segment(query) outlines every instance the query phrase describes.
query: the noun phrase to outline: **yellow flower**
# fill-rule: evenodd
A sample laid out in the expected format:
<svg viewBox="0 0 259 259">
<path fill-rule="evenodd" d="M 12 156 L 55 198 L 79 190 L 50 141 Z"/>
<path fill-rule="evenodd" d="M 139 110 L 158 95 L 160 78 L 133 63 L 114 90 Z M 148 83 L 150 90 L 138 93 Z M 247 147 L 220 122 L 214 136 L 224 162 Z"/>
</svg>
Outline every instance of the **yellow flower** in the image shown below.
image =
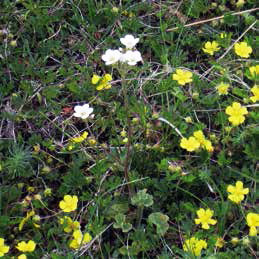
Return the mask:
<svg viewBox="0 0 259 259">
<path fill-rule="evenodd" d="M 189 137 L 189 139 L 185 138 L 182 138 L 180 143 L 180 147 L 182 147 L 182 148 L 187 150 L 187 151 L 191 152 L 198 149 L 200 147 L 200 143 L 194 138 L 196 137 Z"/>
<path fill-rule="evenodd" d="M 95 74 L 92 76 L 91 82 L 93 82 L 91 83 L 95 85 L 96 84 L 100 81 L 101 77 Z"/>
<path fill-rule="evenodd" d="M 109 89 L 111 88 L 111 84 L 109 83 L 112 79 L 112 76 L 110 74 L 106 74 L 102 77 L 104 78 L 99 77 L 98 75 L 94 74 L 91 81 L 93 85 L 99 84 L 96 86 L 96 90 L 100 91 L 101 90 L 105 89 Z"/>
<path fill-rule="evenodd" d="M 250 228 L 249 235 L 251 236 L 255 236 L 257 235 L 257 231 L 256 227 L 259 227 L 259 214 L 253 213 L 248 213 L 246 217 L 247 224 Z"/>
<path fill-rule="evenodd" d="M 229 115 L 231 116 L 227 119 L 233 124 L 231 125 L 236 126 L 243 123 L 245 121 L 245 117 L 244 115 L 248 114 L 246 107 L 242 107 L 240 103 L 234 102 L 233 101 L 232 106 L 228 106 L 225 111 L 227 115 Z"/>
<path fill-rule="evenodd" d="M 19 251 L 24 252 L 33 252 L 35 250 L 36 244 L 34 241 L 30 240 L 29 240 L 27 244 L 25 241 L 19 242 L 17 246 L 16 247 Z"/>
<path fill-rule="evenodd" d="M 209 229 L 209 224 L 214 225 L 218 222 L 217 221 L 213 219 L 212 218 L 213 214 L 214 214 L 213 210 L 208 209 L 206 210 L 205 210 L 202 208 L 200 209 L 196 212 L 198 216 L 197 220 L 196 218 L 195 220 L 195 224 L 202 224 L 202 228 L 205 229 Z"/>
<path fill-rule="evenodd" d="M 225 242 L 223 238 L 219 237 L 218 237 L 216 241 L 215 246 L 221 248 L 224 246 Z"/>
<path fill-rule="evenodd" d="M 228 198 L 232 201 L 236 203 L 240 203 L 244 198 L 244 194 L 245 195 L 249 193 L 249 189 L 247 188 L 244 189 L 243 187 L 243 183 L 241 181 L 237 181 L 235 186 L 229 185 L 228 184 L 227 191 L 227 192 L 232 193 L 228 195 Z"/>
<path fill-rule="evenodd" d="M 4 254 L 9 252 L 9 246 L 6 246 L 4 243 L 5 240 L 2 238 L 0 238 L 0 257 L 4 256 Z"/>
<path fill-rule="evenodd" d="M 92 239 L 91 235 L 89 233 L 85 233 L 84 236 L 80 230 L 77 230 L 73 232 L 73 237 L 74 239 L 70 242 L 69 247 L 73 249 L 77 249 L 83 244 L 85 244 L 91 241 Z"/>
<path fill-rule="evenodd" d="M 205 250 L 207 247 L 207 242 L 204 240 L 200 240 L 194 237 L 190 238 L 192 239 L 187 239 L 184 244 L 183 247 L 184 251 L 187 251 L 191 253 L 196 256 L 200 256 L 201 255 L 201 251 L 204 247 Z"/>
<path fill-rule="evenodd" d="M 60 224 L 65 225 L 64 231 L 67 233 L 72 232 L 72 231 L 80 229 L 80 223 L 77 221 L 73 221 L 70 217 L 66 216 L 65 217 L 60 219 Z"/>
<path fill-rule="evenodd" d="M 200 144 L 201 147 L 206 149 L 207 151 L 211 152 L 215 149 L 212 146 L 212 145 L 211 141 L 205 139 L 205 137 L 202 131 L 200 129 L 199 131 L 195 131 L 193 134 L 195 138 Z"/>
<path fill-rule="evenodd" d="M 89 233 L 85 233 L 83 239 L 83 243 L 89 243 L 92 239 L 91 235 Z"/>
<path fill-rule="evenodd" d="M 249 71 L 252 76 L 255 77 L 259 74 L 259 65 L 255 65 L 257 66 L 253 66 L 249 67 Z"/>
<path fill-rule="evenodd" d="M 210 140 L 206 140 L 204 145 L 205 149 L 209 152 L 213 152 L 214 150 L 214 146 L 213 148 L 212 144 Z"/>
<path fill-rule="evenodd" d="M 219 95 L 226 95 L 228 94 L 228 90 L 230 86 L 229 84 L 221 82 L 216 88 L 218 92 Z"/>
<path fill-rule="evenodd" d="M 181 85 L 185 85 L 187 83 L 192 82 L 192 73 L 190 71 L 186 71 L 181 69 L 176 69 L 176 73 L 172 75 L 172 79 L 178 81 L 179 84 Z"/>
<path fill-rule="evenodd" d="M 259 101 L 259 88 L 256 84 L 252 89 L 251 87 L 251 92 L 255 95 L 251 97 L 250 96 L 250 100 L 254 103 L 258 101 Z"/>
<path fill-rule="evenodd" d="M 214 54 L 214 52 L 218 51 L 220 48 L 217 42 L 216 41 L 210 42 L 209 41 L 205 43 L 205 47 L 203 49 L 204 52 L 209 54 L 212 55 Z"/>
<path fill-rule="evenodd" d="M 239 42 L 241 43 L 236 43 L 234 46 L 235 53 L 239 56 L 244 58 L 248 58 L 252 52 L 252 48 L 245 42 Z"/>
<path fill-rule="evenodd" d="M 18 259 L 27 259 L 27 256 L 24 254 L 22 254 L 18 256 Z"/>
<path fill-rule="evenodd" d="M 84 131 L 86 132 L 83 132 L 83 134 L 81 136 L 72 138 L 71 141 L 76 143 L 80 143 L 84 141 L 87 137 L 88 136 L 88 132 Z"/>
<path fill-rule="evenodd" d="M 35 213 L 33 210 L 28 212 L 27 213 L 26 217 L 22 219 L 19 225 L 19 231 L 21 231 L 22 230 L 24 225 L 31 217 L 35 215 Z"/>
<path fill-rule="evenodd" d="M 59 206 L 64 212 L 70 212 L 76 210 L 77 208 L 78 199 L 77 196 L 64 195 L 64 200 L 60 201 Z"/>
</svg>

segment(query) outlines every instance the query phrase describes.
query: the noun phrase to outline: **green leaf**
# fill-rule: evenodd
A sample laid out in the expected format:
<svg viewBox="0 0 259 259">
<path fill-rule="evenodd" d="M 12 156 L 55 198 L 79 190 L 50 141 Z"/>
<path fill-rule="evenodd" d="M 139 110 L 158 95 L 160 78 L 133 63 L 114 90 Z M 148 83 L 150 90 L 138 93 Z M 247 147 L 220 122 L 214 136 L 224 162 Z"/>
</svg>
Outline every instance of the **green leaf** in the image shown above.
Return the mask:
<svg viewBox="0 0 259 259">
<path fill-rule="evenodd" d="M 117 228 L 121 228 L 124 233 L 129 232 L 133 226 L 129 223 L 124 222 L 126 221 L 126 216 L 120 213 L 115 216 L 115 218 L 116 222 L 113 225 L 113 227 L 117 229 Z"/>
<path fill-rule="evenodd" d="M 131 201 L 132 205 L 135 205 L 139 207 L 150 207 L 153 203 L 153 199 L 152 195 L 146 193 L 146 191 L 148 190 L 144 189 L 140 191 L 138 191 L 138 193 L 136 195 L 131 198 Z"/>
<path fill-rule="evenodd" d="M 157 212 L 149 215 L 148 219 L 148 223 L 156 225 L 156 228 L 157 234 L 163 236 L 165 234 L 169 227 L 169 224 L 167 223 L 169 219 L 169 217 L 168 216 L 163 214 L 159 212 Z"/>
</svg>

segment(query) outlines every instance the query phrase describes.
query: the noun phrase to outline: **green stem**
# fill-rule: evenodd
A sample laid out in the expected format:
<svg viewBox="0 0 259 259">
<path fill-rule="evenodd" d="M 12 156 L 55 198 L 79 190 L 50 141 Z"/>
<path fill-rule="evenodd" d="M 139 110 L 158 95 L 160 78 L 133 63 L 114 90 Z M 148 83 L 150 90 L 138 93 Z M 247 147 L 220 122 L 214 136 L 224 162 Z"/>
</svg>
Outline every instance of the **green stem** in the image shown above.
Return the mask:
<svg viewBox="0 0 259 259">
<path fill-rule="evenodd" d="M 124 175 L 127 182 L 128 183 L 130 182 L 129 176 L 130 164 L 131 153 L 132 147 L 131 149 L 132 135 L 132 130 L 130 117 L 129 110 L 129 105 L 127 91 L 127 86 L 124 73 L 123 75 L 122 73 L 122 86 L 124 98 L 124 102 L 126 111 L 127 123 L 128 132 L 127 133 L 128 141 L 126 145 L 126 156 L 124 164 Z M 127 184 L 129 193 L 129 196 L 132 197 L 133 195 L 133 190 L 131 185 L 130 184 Z"/>
<path fill-rule="evenodd" d="M 137 223 L 138 229 L 140 227 L 143 215 L 143 211 L 144 207 L 142 206 L 138 208 L 138 225 Z"/>
</svg>

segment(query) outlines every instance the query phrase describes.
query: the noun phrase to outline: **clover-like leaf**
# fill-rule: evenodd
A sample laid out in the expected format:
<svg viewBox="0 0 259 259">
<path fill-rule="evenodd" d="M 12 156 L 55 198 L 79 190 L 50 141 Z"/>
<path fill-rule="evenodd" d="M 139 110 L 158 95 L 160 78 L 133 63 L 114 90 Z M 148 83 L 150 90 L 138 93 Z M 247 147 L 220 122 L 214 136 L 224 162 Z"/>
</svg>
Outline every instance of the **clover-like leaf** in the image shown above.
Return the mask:
<svg viewBox="0 0 259 259">
<path fill-rule="evenodd" d="M 132 226 L 130 223 L 126 223 L 126 216 L 121 213 L 120 213 L 115 216 L 115 221 L 117 222 L 114 222 L 113 227 L 116 228 L 121 228 L 124 233 L 127 232 L 131 230 Z"/>
<path fill-rule="evenodd" d="M 145 207 L 143 206 L 147 207 L 151 206 L 153 203 L 153 199 L 152 195 L 146 193 L 147 190 L 145 189 L 138 191 L 138 193 L 131 198 L 131 201 L 132 205 L 135 205 L 139 207 Z"/>
<path fill-rule="evenodd" d="M 159 212 L 157 212 L 149 215 L 148 220 L 149 223 L 152 224 L 156 225 L 156 229 L 157 233 L 158 234 L 162 236 L 165 234 L 169 227 L 169 224 L 167 223 L 169 219 L 169 217 L 168 216 L 163 214 Z"/>
</svg>

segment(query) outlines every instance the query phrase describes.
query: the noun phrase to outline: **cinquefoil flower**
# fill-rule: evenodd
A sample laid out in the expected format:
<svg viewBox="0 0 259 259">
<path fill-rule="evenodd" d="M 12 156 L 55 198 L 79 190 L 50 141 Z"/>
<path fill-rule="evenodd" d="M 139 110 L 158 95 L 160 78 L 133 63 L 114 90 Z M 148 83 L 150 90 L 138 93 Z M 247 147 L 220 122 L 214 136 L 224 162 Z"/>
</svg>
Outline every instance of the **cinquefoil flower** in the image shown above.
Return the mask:
<svg viewBox="0 0 259 259">
<path fill-rule="evenodd" d="M 133 38 L 135 37 L 131 35 L 126 35 L 124 38 L 120 38 L 121 43 L 128 49 L 130 49 L 134 48 L 137 43 L 139 42 L 139 38 Z"/>
<path fill-rule="evenodd" d="M 72 196 L 68 195 L 65 195 L 63 200 L 61 202 L 60 200 L 59 207 L 65 212 L 71 212 L 77 209 L 77 207 L 78 199 L 76 195 Z"/>
<path fill-rule="evenodd" d="M 184 251 L 187 251 L 196 256 L 200 256 L 201 254 L 201 250 L 207 248 L 207 242 L 204 240 L 200 240 L 194 237 L 191 238 L 186 240 L 183 246 Z"/>
<path fill-rule="evenodd" d="M 19 251 L 24 252 L 33 252 L 35 250 L 36 244 L 33 240 L 29 240 L 27 244 L 25 241 L 19 242 L 17 246 L 16 247 Z"/>
<path fill-rule="evenodd" d="M 89 233 L 85 233 L 84 236 L 80 230 L 75 230 L 73 233 L 73 239 L 70 243 L 70 245 L 69 243 L 70 248 L 75 249 L 77 249 L 83 244 L 89 243 L 92 239 L 91 235 Z"/>
<path fill-rule="evenodd" d="M 243 186 L 243 182 L 239 181 L 237 181 L 235 186 L 231 185 L 228 185 L 227 189 L 228 190 L 226 191 L 230 193 L 227 198 L 236 203 L 240 203 L 244 198 L 244 194 L 245 195 L 249 193 L 249 189 L 247 188 L 244 189 Z"/>
<path fill-rule="evenodd" d="M 219 95 L 226 95 L 228 94 L 228 90 L 230 86 L 229 84 L 221 82 L 220 84 L 216 86 L 216 90 L 217 89 Z"/>
<path fill-rule="evenodd" d="M 9 252 L 9 246 L 7 246 L 3 243 L 6 241 L 2 238 L 0 238 L 0 257 L 5 256 L 3 255 Z"/>
<path fill-rule="evenodd" d="M 256 84 L 255 86 L 251 88 L 251 92 L 252 92 L 254 96 L 250 97 L 250 100 L 254 103 L 258 101 L 259 101 L 259 88 Z"/>
<path fill-rule="evenodd" d="M 185 138 L 182 138 L 180 144 L 180 148 L 181 146 L 184 150 L 185 149 L 190 152 L 194 151 L 198 149 L 199 149 L 200 145 L 200 143 L 194 138 L 196 137 L 189 137 L 189 139 Z"/>
<path fill-rule="evenodd" d="M 208 55 L 213 55 L 214 53 L 215 52 L 219 50 L 220 49 L 219 44 L 215 41 L 211 42 L 207 41 L 209 42 L 206 42 L 204 47 L 203 50 L 204 52 L 210 54 Z"/>
<path fill-rule="evenodd" d="M 192 82 L 192 73 L 189 71 L 184 70 L 180 69 L 176 69 L 176 72 L 172 75 L 172 79 L 177 81 L 180 85 L 184 85 L 188 83 Z"/>
<path fill-rule="evenodd" d="M 136 64 L 140 61 L 142 61 L 141 53 L 139 51 L 135 50 L 136 51 L 128 50 L 123 54 L 122 55 L 120 61 L 124 63 L 126 63 L 131 66 L 137 65 Z"/>
<path fill-rule="evenodd" d="M 84 119 L 88 118 L 91 114 L 93 112 L 93 108 L 89 107 L 89 104 L 85 104 L 81 106 L 79 105 L 74 107 L 75 114 L 74 112 L 73 116 L 78 117 Z"/>
<path fill-rule="evenodd" d="M 73 221 L 70 217 L 66 216 L 65 217 L 60 219 L 59 223 L 65 226 L 64 229 L 64 231 L 67 233 L 72 232 L 72 231 L 80 229 L 80 223 L 77 221 Z"/>
<path fill-rule="evenodd" d="M 122 54 L 119 50 L 115 50 L 110 49 L 106 50 L 105 54 L 102 55 L 102 60 L 105 61 L 106 66 L 107 65 L 111 65 L 117 63 L 120 59 Z"/>
<path fill-rule="evenodd" d="M 209 224 L 214 225 L 218 222 L 216 220 L 212 219 L 213 214 L 214 214 L 213 210 L 208 209 L 204 210 L 203 207 L 196 212 L 198 217 L 198 218 L 195 219 L 195 224 L 202 224 L 202 228 L 205 229 L 209 229 Z"/>
<path fill-rule="evenodd" d="M 253 213 L 248 213 L 246 217 L 247 224 L 250 228 L 249 235 L 252 236 L 256 236 L 257 234 L 257 229 L 255 228 L 259 227 L 259 214 Z"/>
<path fill-rule="evenodd" d="M 242 107 L 240 103 L 234 102 L 233 101 L 232 106 L 228 106 L 225 111 L 226 113 L 226 114 L 230 116 L 228 119 L 232 124 L 233 126 L 237 126 L 241 124 L 245 121 L 245 117 L 244 115 L 248 114 L 247 108 L 246 107 Z"/>
<path fill-rule="evenodd" d="M 236 43 L 234 46 L 235 53 L 239 56 L 245 58 L 249 58 L 249 57 L 252 52 L 252 48 L 245 42 L 239 42 L 241 43 Z"/>
</svg>

